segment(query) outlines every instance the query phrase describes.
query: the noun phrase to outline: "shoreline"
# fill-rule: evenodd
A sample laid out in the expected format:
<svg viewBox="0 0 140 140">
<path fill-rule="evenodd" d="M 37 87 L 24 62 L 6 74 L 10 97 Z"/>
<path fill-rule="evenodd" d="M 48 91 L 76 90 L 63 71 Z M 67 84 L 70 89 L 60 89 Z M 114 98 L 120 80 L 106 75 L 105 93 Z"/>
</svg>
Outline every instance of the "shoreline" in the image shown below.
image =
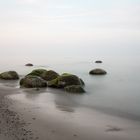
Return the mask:
<svg viewBox="0 0 140 140">
<path fill-rule="evenodd" d="M 23 101 L 11 99 L 11 95 L 16 96 L 18 94 L 22 94 L 19 89 L 4 87 L 0 87 L 2 92 L 0 100 L 1 105 L 0 109 L 4 117 L 0 116 L 1 125 L 1 129 L 3 129 L 0 134 L 0 138 L 3 140 L 47 140 L 76 140 L 84 140 L 86 139 L 91 140 L 95 139 L 96 140 L 126 140 L 124 139 L 131 140 L 139 140 L 139 132 L 140 128 L 138 122 L 124 118 L 121 118 L 116 116 L 112 116 L 108 114 L 101 113 L 100 111 L 90 109 L 81 107 L 77 108 L 75 112 L 71 112 L 71 110 L 65 112 L 65 108 L 61 108 L 59 111 L 50 101 L 46 106 L 44 106 L 37 104 L 28 103 Z M 8 123 L 6 122 L 8 119 Z"/>
</svg>

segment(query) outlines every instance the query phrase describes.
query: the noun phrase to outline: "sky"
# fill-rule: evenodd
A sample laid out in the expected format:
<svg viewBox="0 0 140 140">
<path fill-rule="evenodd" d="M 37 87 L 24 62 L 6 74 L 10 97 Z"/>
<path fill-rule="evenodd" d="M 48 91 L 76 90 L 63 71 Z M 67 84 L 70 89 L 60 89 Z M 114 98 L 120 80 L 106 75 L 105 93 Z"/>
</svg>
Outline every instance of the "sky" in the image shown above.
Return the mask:
<svg viewBox="0 0 140 140">
<path fill-rule="evenodd" d="M 104 55 L 140 55 L 140 0 L 0 0 L 0 47 L 2 51 L 0 51 L 0 56 L 48 56 L 81 56 Z"/>
</svg>

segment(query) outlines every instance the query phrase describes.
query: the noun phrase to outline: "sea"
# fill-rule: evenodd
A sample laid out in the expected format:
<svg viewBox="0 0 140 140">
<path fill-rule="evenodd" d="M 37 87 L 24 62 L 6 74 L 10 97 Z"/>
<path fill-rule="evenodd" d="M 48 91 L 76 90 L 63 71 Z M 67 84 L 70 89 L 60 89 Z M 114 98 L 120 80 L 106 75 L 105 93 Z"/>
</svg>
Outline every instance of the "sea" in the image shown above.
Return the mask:
<svg viewBox="0 0 140 140">
<path fill-rule="evenodd" d="M 8 71 L 13 70 L 17 71 L 21 78 L 33 70 L 40 68 L 50 70 L 54 70 L 60 74 L 65 73 L 69 73 L 74 74 L 82 78 L 85 83 L 85 89 L 86 93 L 81 95 L 70 94 L 66 93 L 62 90 L 55 89 L 49 88 L 42 90 L 37 94 L 30 90 L 21 89 L 22 93 L 23 94 L 14 95 L 14 98 L 21 99 L 28 102 L 32 103 L 36 103 L 46 105 L 51 101 L 57 109 L 66 112 L 75 112 L 78 107 L 82 107 L 90 109 L 97 110 L 104 113 L 133 120 L 140 121 L 140 73 L 139 75 L 140 69 L 139 56 L 104 56 L 82 57 L 47 57 L 30 57 L 30 59 L 21 57 L 10 57 L 4 58 L 0 60 L 0 72 Z M 89 71 L 95 68 L 101 68 L 107 71 L 106 75 L 97 76 L 89 75 Z M 20 88 L 19 81 L 3 81 L 3 79 L 0 83 L 3 86 L 7 86 L 16 88 Z M 35 65 L 32 67 L 28 67 L 24 65 L 27 63 L 32 63 Z M 100 64 L 94 63 L 97 60 L 101 60 L 104 62 Z"/>
</svg>

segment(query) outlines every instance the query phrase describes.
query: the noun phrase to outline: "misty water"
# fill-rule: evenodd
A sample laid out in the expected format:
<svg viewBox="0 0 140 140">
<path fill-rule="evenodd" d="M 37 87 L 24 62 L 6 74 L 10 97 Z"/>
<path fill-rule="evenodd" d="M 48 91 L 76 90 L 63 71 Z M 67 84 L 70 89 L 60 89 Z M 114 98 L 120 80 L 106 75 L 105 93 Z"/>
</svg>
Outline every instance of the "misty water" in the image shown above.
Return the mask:
<svg viewBox="0 0 140 140">
<path fill-rule="evenodd" d="M 82 78 L 84 80 L 86 93 L 81 95 L 77 95 L 65 93 L 64 91 L 50 88 L 44 89 L 37 91 L 30 89 L 28 90 L 24 89 L 20 89 L 21 94 L 12 95 L 12 97 L 18 100 L 24 100 L 22 101 L 38 104 L 47 105 L 51 102 L 55 106 L 57 110 L 60 110 L 66 112 L 74 112 L 77 108 L 82 107 L 96 110 L 112 115 L 116 116 L 123 117 L 134 120 L 140 120 L 140 87 L 139 85 L 140 81 L 140 77 L 139 73 L 140 69 L 140 65 L 138 61 L 140 59 L 137 57 L 125 57 L 96 57 L 90 58 L 92 57 L 86 58 L 61 58 L 56 59 L 46 58 L 34 58 L 32 62 L 36 65 L 33 67 L 24 67 L 25 62 L 19 61 L 15 64 L 10 63 L 6 65 L 1 65 L 1 71 L 12 70 L 16 70 L 20 75 L 22 77 L 34 69 L 39 68 L 45 68 L 48 70 L 52 69 L 56 71 L 61 74 L 65 72 L 75 74 Z M 95 68 L 103 68 L 108 72 L 107 75 L 101 76 L 95 76 L 89 75 L 89 71 Z M 19 88 L 18 80 L 14 82 L 6 81 L 1 81 L 1 85 Z M 103 64 L 97 64 L 93 62 L 98 59 L 103 60 Z"/>
</svg>

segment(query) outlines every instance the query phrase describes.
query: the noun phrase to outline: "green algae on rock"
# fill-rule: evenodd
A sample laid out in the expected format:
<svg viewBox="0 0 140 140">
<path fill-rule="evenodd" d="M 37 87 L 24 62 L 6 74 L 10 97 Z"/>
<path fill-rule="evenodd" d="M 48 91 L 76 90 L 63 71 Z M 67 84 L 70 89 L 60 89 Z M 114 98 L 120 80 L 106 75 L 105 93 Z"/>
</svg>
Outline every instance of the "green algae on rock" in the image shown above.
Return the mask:
<svg viewBox="0 0 140 140">
<path fill-rule="evenodd" d="M 58 73 L 52 70 L 47 70 L 49 71 L 45 71 L 41 76 L 44 80 L 49 81 L 56 79 L 59 75 Z"/>
<path fill-rule="evenodd" d="M 30 88 L 42 88 L 40 87 L 44 88 L 42 87 L 47 87 L 47 82 L 40 77 L 38 76 L 34 76 L 30 75 L 28 76 L 27 76 L 20 80 L 20 85 L 21 87 Z"/>
<path fill-rule="evenodd" d="M 44 72 L 48 72 L 47 71 L 46 69 L 36 69 L 32 71 L 32 72 L 27 75 L 28 77 L 28 75 L 37 76 L 41 77 Z"/>
<path fill-rule="evenodd" d="M 69 74 L 65 75 L 67 74 L 64 75 L 63 73 L 62 75 L 58 77 L 58 87 L 62 87 L 63 88 L 67 86 L 74 85 L 82 85 L 81 81 L 79 77 L 75 75 Z"/>
<path fill-rule="evenodd" d="M 15 71 L 6 71 L 8 72 L 4 72 L 0 74 L 0 79 L 9 80 L 15 80 L 19 79 L 19 76 L 17 72 Z"/>
<path fill-rule="evenodd" d="M 66 92 L 75 93 L 85 93 L 85 91 L 82 86 L 78 85 L 70 85 L 72 86 L 67 86 L 64 88 Z"/>
<path fill-rule="evenodd" d="M 83 86 L 84 84 L 83 80 L 78 77 L 78 76 L 66 73 L 62 74 L 61 76 L 59 76 L 55 79 L 48 82 L 48 86 L 53 87 L 63 88 L 67 86 L 74 85 L 79 85 Z"/>
</svg>

